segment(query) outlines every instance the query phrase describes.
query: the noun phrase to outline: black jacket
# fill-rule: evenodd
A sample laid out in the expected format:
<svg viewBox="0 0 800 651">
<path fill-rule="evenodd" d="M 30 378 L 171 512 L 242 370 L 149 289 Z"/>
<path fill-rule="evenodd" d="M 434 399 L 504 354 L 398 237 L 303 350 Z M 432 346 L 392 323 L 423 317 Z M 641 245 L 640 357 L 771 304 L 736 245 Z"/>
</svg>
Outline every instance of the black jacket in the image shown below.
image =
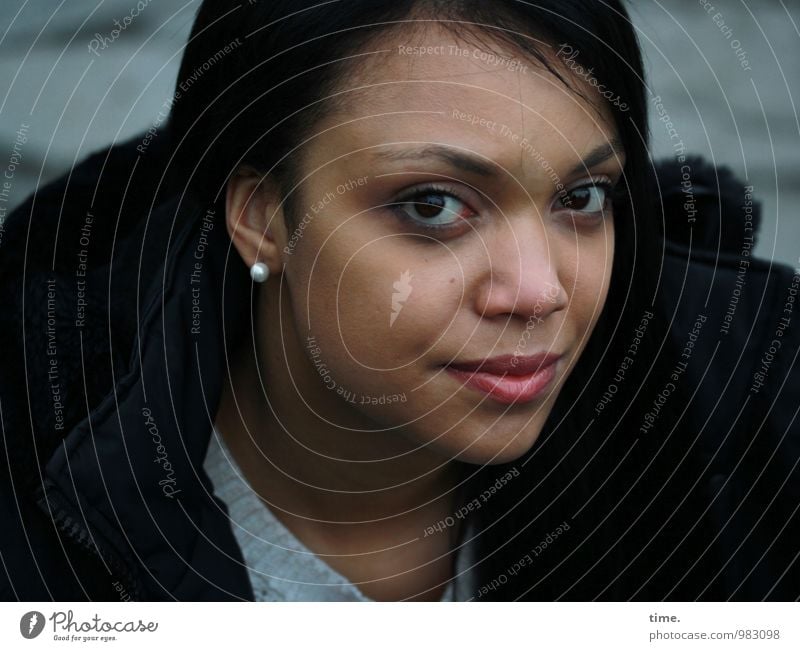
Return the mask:
<svg viewBox="0 0 800 651">
<path fill-rule="evenodd" d="M 247 271 L 230 248 L 223 217 L 168 189 L 153 199 L 160 172 L 157 137 L 142 155 L 134 150 L 138 140 L 99 152 L 19 207 L 3 224 L 0 263 L 2 370 L 0 374 L 0 417 L 4 444 L 0 458 L 0 515 L 2 519 L 0 597 L 6 600 L 80 599 L 203 600 L 253 599 L 241 553 L 202 467 L 225 370 L 225 344 L 243 332 L 252 290 Z M 686 372 L 695 395 L 680 425 L 693 470 L 682 484 L 651 474 L 650 485 L 670 485 L 632 524 L 624 551 L 616 550 L 619 579 L 604 599 L 796 599 L 800 594 L 800 561 L 800 430 L 797 413 L 800 402 L 800 315 L 793 300 L 800 280 L 788 266 L 751 258 L 743 276 L 738 252 L 719 254 L 683 247 L 677 234 L 667 244 L 663 269 L 663 297 L 676 342 L 684 344 L 701 314 L 706 318 Z M 659 444 L 644 435 L 633 456 L 646 469 L 649 452 Z M 720 329 L 731 309 L 736 314 L 726 335 Z M 665 186 L 664 195 L 680 197 L 679 184 Z M 570 598 L 593 598 L 589 593 L 572 592 Z"/>
</svg>

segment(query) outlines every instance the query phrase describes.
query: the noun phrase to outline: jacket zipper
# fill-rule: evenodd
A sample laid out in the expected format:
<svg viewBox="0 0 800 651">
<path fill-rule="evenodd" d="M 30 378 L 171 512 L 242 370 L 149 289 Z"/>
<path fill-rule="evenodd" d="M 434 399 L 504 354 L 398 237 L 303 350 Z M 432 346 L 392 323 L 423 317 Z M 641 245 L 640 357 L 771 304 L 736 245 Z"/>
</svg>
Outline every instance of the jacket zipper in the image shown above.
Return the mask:
<svg viewBox="0 0 800 651">
<path fill-rule="evenodd" d="M 83 518 L 78 515 L 75 509 L 59 492 L 52 480 L 46 478 L 44 482 L 47 488 L 47 495 L 44 494 L 44 489 L 41 485 L 36 488 L 37 496 L 36 501 L 39 507 L 48 515 L 59 530 L 80 548 L 88 551 L 109 567 L 122 579 L 128 593 L 133 600 L 142 601 L 145 597 L 145 592 L 140 580 L 127 563 L 122 560 L 119 555 L 107 546 L 99 543 L 96 536 L 92 536 L 88 529 L 82 523 Z"/>
</svg>

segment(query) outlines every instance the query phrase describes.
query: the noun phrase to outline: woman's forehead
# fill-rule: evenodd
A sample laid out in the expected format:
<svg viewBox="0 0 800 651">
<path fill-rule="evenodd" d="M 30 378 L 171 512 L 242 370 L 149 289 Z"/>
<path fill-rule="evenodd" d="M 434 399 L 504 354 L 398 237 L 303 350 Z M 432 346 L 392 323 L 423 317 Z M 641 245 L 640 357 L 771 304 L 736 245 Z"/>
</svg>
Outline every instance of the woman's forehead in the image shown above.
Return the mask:
<svg viewBox="0 0 800 651">
<path fill-rule="evenodd" d="M 350 150 L 377 146 L 388 141 L 449 142 L 478 151 L 491 158 L 534 143 L 542 155 L 571 157 L 615 138 L 615 130 L 609 109 L 601 102 L 589 104 L 593 89 L 586 84 L 581 96 L 541 65 L 501 45 L 490 48 L 464 43 L 447 30 L 427 30 L 408 43 L 395 31 L 373 64 L 365 64 L 341 82 L 337 92 L 344 92 L 339 110 L 327 116 L 315 131 L 323 137 L 329 154 L 337 142 Z"/>
<path fill-rule="evenodd" d="M 361 165 L 359 161 L 380 166 L 381 170 L 413 168 L 426 157 L 422 155 L 410 156 L 414 152 L 426 152 L 433 145 L 439 150 L 447 148 L 493 162 L 511 176 L 552 177 L 552 169 L 565 174 L 589 153 L 604 146 L 611 147 L 620 155 L 623 149 L 614 129 L 602 124 L 595 113 L 578 106 L 568 97 L 561 109 L 551 101 L 537 97 L 537 107 L 526 106 L 512 100 L 489 95 L 485 90 L 449 88 L 447 84 L 437 82 L 422 85 L 418 94 L 416 84 L 398 84 L 393 87 L 394 98 L 387 92 L 375 90 L 373 102 L 359 104 L 352 114 L 333 115 L 323 120 L 310 144 L 310 161 L 313 167 L 328 165 L 333 161 L 339 166 L 346 161 Z M 437 156 L 441 163 L 446 163 L 446 156 Z M 552 92 L 564 95 L 563 91 L 554 88 Z"/>
</svg>

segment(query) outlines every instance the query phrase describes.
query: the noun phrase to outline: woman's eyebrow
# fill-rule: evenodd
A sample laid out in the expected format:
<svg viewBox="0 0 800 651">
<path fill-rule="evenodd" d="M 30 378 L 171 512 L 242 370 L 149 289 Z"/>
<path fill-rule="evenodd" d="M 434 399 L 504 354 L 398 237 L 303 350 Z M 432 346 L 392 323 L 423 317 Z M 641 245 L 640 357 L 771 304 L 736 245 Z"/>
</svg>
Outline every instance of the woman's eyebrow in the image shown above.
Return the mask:
<svg viewBox="0 0 800 651">
<path fill-rule="evenodd" d="M 593 149 L 577 164 L 569 171 L 568 176 L 576 175 L 599 164 L 604 162 L 610 158 L 621 156 L 624 152 L 624 148 L 621 141 L 618 137 L 614 137 Z"/>
<path fill-rule="evenodd" d="M 503 175 L 502 169 L 492 162 L 477 156 L 468 154 L 460 150 L 451 147 L 440 145 L 427 145 L 422 147 L 400 149 L 398 148 L 378 151 L 373 153 L 373 157 L 377 159 L 393 161 L 436 159 L 451 165 L 464 171 L 486 177 L 498 178 Z"/>
<path fill-rule="evenodd" d="M 505 176 L 503 169 L 498 165 L 484 158 L 444 145 L 426 145 L 422 147 L 385 149 L 371 153 L 373 158 L 382 160 L 395 161 L 435 159 L 439 160 L 467 172 L 495 179 Z M 619 138 L 613 137 L 591 151 L 577 164 L 569 171 L 568 175 L 578 174 L 586 169 L 593 167 L 614 156 L 620 156 L 624 149 Z"/>
</svg>

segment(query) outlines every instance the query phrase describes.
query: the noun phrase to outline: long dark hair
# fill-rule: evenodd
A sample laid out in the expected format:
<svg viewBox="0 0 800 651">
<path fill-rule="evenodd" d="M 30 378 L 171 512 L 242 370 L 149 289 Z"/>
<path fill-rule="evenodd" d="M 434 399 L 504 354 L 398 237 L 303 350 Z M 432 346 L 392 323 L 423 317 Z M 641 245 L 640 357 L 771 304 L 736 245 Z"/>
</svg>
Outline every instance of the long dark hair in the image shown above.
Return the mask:
<svg viewBox="0 0 800 651">
<path fill-rule="evenodd" d="M 573 60 L 622 100 L 609 105 L 627 157 L 620 191 L 614 196 L 615 256 L 608 298 L 595 330 L 536 444 L 524 457 L 508 464 L 466 468 L 459 499 L 465 504 L 493 486 L 490 499 L 469 513 L 469 527 L 460 527 L 461 542 L 471 538 L 479 561 L 471 570 L 476 599 L 568 599 L 619 598 L 623 592 L 617 573 L 625 555 L 617 533 L 635 507 L 619 499 L 631 481 L 634 460 L 643 458 L 636 445 L 645 409 L 644 382 L 659 382 L 658 354 L 669 356 L 668 321 L 656 302 L 663 235 L 661 221 L 650 212 L 647 104 L 641 56 L 633 27 L 621 2 L 597 0 L 346 0 L 276 0 L 235 3 L 219 0 L 207 0 L 201 5 L 181 66 L 168 128 L 173 150 L 169 174 L 186 192 L 204 202 L 220 202 L 228 176 L 243 163 L 276 177 L 284 190 L 286 214 L 291 222 L 297 171 L 293 153 L 320 118 L 344 96 L 335 94 L 354 66 L 370 66 L 365 44 L 390 30 L 411 30 L 433 19 L 464 37 L 505 43 L 558 73 L 549 62 L 554 49 L 567 44 Z M 659 428 L 671 421 L 663 416 Z"/>
</svg>

